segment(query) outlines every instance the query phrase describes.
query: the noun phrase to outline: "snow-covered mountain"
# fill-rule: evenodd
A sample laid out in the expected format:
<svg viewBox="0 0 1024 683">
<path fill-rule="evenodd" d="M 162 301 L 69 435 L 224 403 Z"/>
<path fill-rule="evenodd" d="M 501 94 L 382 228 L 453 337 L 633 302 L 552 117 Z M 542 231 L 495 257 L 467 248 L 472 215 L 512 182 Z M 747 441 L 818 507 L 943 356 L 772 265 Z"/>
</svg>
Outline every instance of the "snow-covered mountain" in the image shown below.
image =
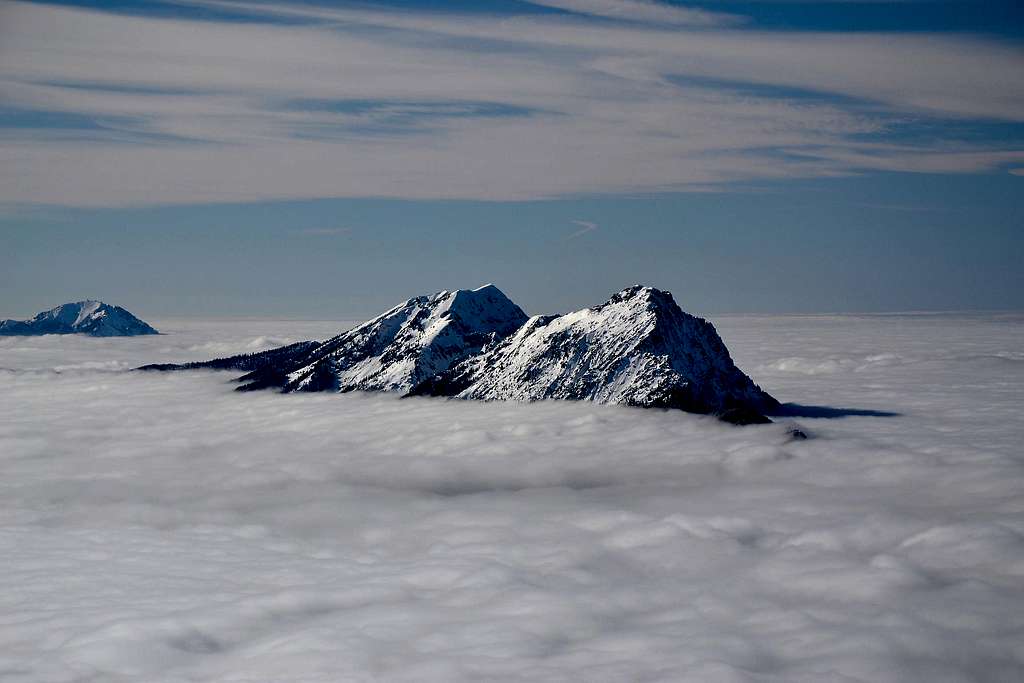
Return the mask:
<svg viewBox="0 0 1024 683">
<path fill-rule="evenodd" d="M 485 346 L 515 331 L 526 319 L 526 315 L 493 284 L 473 290 L 442 291 L 432 296 L 422 296 L 411 299 L 376 318 L 323 343 L 287 373 L 284 391 L 361 390 L 378 390 L 405 393 L 418 384 L 448 369 L 452 364 L 478 352 Z M 262 376 L 254 376 L 258 384 Z"/>
<path fill-rule="evenodd" d="M 301 342 L 269 351 L 180 365 L 150 365 L 141 369 L 160 370 L 199 368 L 243 370 L 241 391 L 274 387 L 286 391 L 388 391 L 408 395 L 434 395 L 465 399 L 531 401 L 545 399 L 585 400 L 645 407 L 673 408 L 704 414 L 713 414 L 735 423 L 767 422 L 765 415 L 779 412 L 780 405 L 737 368 L 712 324 L 682 311 L 668 292 L 637 286 L 624 289 L 599 306 L 567 314 L 529 318 L 493 284 L 473 290 L 460 290 L 413 298 L 380 316 L 324 342 Z"/>
<path fill-rule="evenodd" d="M 668 292 L 637 286 L 620 291 L 602 305 L 559 316 L 535 316 L 500 343 L 413 388 L 413 394 L 450 396 L 463 399 L 532 401 L 546 399 L 584 400 L 644 407 L 675 408 L 690 412 L 718 415 L 731 422 L 767 422 L 766 414 L 779 410 L 779 404 L 736 367 L 712 323 L 683 312 Z"/>
<path fill-rule="evenodd" d="M 175 369 L 191 367 L 229 368 L 250 371 L 239 380 L 245 383 L 240 390 L 280 387 L 284 391 L 391 391 L 405 394 L 413 387 L 446 370 L 453 364 L 476 353 L 518 329 L 528 317 L 496 287 L 490 284 L 473 290 L 442 291 L 430 296 L 415 297 L 373 319 L 322 343 L 304 342 L 265 352 L 178 366 L 148 366 L 144 369 Z"/>
<path fill-rule="evenodd" d="M 157 330 L 120 307 L 93 300 L 87 300 L 74 303 L 68 303 L 40 313 L 28 320 L 0 320 L 0 335 L 86 334 L 101 337 L 147 335 L 158 334 Z"/>
</svg>

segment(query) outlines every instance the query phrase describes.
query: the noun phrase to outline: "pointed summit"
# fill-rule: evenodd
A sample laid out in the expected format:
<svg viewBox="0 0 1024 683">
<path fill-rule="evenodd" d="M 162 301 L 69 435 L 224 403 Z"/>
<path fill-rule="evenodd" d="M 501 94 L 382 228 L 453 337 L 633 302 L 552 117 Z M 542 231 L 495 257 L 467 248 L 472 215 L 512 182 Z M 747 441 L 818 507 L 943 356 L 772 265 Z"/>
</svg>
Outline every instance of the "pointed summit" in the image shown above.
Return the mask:
<svg viewBox="0 0 1024 683">
<path fill-rule="evenodd" d="M 492 283 L 473 290 L 458 290 L 452 293 L 446 305 L 450 312 L 459 316 L 463 322 L 478 330 L 493 329 L 504 336 L 515 330 L 526 318 L 525 313 Z"/>
</svg>

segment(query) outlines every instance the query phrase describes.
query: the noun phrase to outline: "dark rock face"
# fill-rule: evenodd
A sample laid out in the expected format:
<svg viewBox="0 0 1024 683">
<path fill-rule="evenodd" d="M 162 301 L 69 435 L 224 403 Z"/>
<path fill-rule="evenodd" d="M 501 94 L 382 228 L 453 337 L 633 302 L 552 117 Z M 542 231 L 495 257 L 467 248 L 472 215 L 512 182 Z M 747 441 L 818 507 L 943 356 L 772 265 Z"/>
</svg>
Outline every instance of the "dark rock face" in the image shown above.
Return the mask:
<svg viewBox="0 0 1024 683">
<path fill-rule="evenodd" d="M 581 400 L 645 407 L 673 408 L 696 413 L 713 414 L 736 424 L 769 422 L 765 415 L 778 409 L 779 404 L 738 369 L 711 323 L 682 312 L 669 293 L 646 287 L 631 287 L 616 294 L 603 305 L 560 316 L 533 317 L 514 334 L 484 352 L 466 359 L 445 372 L 413 388 L 413 394 L 450 396 L 464 399 L 532 401 L 546 399 Z"/>
<path fill-rule="evenodd" d="M 737 425 L 770 422 L 766 415 L 779 411 L 779 404 L 737 368 L 712 324 L 682 311 L 668 292 L 640 286 L 623 289 L 604 304 L 565 315 L 528 317 L 492 284 L 481 288 L 416 297 L 368 322 L 324 342 L 303 342 L 265 352 L 190 364 L 145 366 L 153 370 L 202 368 L 246 370 L 240 392 L 271 387 L 286 391 L 335 391 L 372 390 L 476 400 L 585 400 L 641 407 L 668 408 L 713 415 Z"/>
<path fill-rule="evenodd" d="M 148 335 L 160 333 L 156 330 L 121 307 L 111 305 L 98 301 L 89 300 L 80 302 L 64 304 L 48 311 L 41 312 L 29 320 L 0 320 L 0 335 L 16 335 L 21 336 L 55 334 L 85 334 L 102 337 Z"/>
</svg>

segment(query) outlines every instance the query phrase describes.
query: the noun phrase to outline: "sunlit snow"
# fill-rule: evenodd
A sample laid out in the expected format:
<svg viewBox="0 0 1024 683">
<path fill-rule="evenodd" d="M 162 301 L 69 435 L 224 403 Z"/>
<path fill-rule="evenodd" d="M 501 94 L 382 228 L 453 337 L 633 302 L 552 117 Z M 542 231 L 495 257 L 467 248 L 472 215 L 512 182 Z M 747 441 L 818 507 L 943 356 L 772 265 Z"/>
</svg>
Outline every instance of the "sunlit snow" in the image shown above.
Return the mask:
<svg viewBox="0 0 1024 683">
<path fill-rule="evenodd" d="M 235 394 L 230 372 L 127 373 L 143 363 L 196 360 L 333 335 L 345 326 L 335 322 L 153 320 L 163 336 L 103 339 L 75 336 L 0 338 L 0 679 L 7 681 L 872 681 L 1021 681 L 1024 672 L 1024 315 L 713 317 L 738 366 L 778 399 L 814 407 L 804 412 L 841 417 L 798 419 L 812 439 L 791 441 L 785 424 L 738 428 L 689 414 L 570 403 L 481 403 L 362 394 Z"/>
</svg>

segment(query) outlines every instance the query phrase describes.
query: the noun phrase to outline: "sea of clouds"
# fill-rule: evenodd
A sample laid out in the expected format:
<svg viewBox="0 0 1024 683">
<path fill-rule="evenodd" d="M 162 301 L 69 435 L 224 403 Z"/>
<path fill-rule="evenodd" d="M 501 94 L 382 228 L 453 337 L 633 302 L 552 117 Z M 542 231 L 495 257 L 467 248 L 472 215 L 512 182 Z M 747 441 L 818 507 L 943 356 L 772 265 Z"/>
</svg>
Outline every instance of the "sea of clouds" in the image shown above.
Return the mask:
<svg viewBox="0 0 1024 683">
<path fill-rule="evenodd" d="M 0 679 L 7 681 L 364 681 L 1021 681 L 1024 674 L 1024 315 L 723 317 L 715 321 L 741 368 L 783 402 L 895 414 L 796 419 L 813 438 L 791 441 L 785 424 L 740 428 L 681 413 L 565 403 L 490 404 L 370 395 L 236 394 L 231 374 L 202 371 L 166 374 L 127 372 L 138 364 L 207 358 L 337 333 L 338 322 L 155 320 L 165 336 L 116 339 L 78 337 L 0 338 Z"/>
</svg>

